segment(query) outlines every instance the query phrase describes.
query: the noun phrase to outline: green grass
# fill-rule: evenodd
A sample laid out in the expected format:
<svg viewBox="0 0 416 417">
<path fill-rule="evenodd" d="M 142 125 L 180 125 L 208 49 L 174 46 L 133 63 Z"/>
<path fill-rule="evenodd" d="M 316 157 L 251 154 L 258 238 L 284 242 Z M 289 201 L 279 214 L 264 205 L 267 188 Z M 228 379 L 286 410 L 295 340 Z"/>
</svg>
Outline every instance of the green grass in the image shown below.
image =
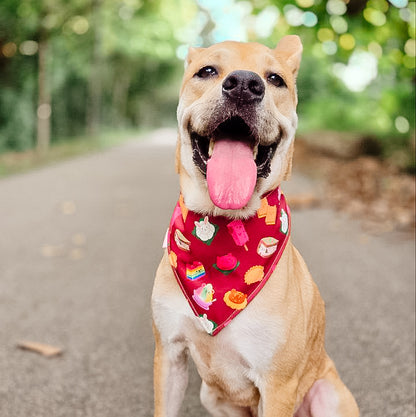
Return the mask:
<svg viewBox="0 0 416 417">
<path fill-rule="evenodd" d="M 15 174 L 22 173 L 81 155 L 97 152 L 119 145 L 134 138 L 138 138 L 144 134 L 145 130 L 124 130 L 120 131 L 107 131 L 94 137 L 90 136 L 82 136 L 71 138 L 62 138 L 52 143 L 48 151 L 45 155 L 40 155 L 34 150 L 29 150 L 21 152 L 6 152 L 0 154 L 0 178 Z"/>
</svg>

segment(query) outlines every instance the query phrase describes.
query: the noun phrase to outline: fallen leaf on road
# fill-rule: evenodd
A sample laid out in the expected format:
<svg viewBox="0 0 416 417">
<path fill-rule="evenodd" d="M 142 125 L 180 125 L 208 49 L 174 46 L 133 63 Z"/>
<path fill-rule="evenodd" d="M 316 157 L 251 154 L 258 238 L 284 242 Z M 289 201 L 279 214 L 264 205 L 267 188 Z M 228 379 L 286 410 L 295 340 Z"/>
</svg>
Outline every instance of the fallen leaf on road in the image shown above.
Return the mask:
<svg viewBox="0 0 416 417">
<path fill-rule="evenodd" d="M 362 225 L 366 231 L 372 234 L 386 233 L 394 230 L 413 231 L 416 226 L 415 215 L 416 189 L 414 175 L 410 175 L 403 172 L 390 161 L 363 155 L 357 158 L 346 155 L 336 157 L 328 156 L 328 152 L 320 152 L 308 142 L 298 140 L 295 152 L 294 169 L 313 177 L 326 179 L 324 198 L 324 203 L 328 203 L 335 208 L 349 214 L 350 216 L 361 220 Z"/>
<path fill-rule="evenodd" d="M 65 247 L 62 245 L 52 245 L 46 244 L 42 246 L 41 251 L 42 256 L 46 258 L 52 258 L 62 256 L 65 254 Z"/>
<path fill-rule="evenodd" d="M 74 202 L 75 201 L 68 200 L 67 201 L 63 201 L 60 205 L 60 209 L 62 214 L 67 215 L 71 215 L 75 213 L 76 211 L 76 206 Z"/>
<path fill-rule="evenodd" d="M 127 201 L 125 202 L 119 202 L 115 205 L 114 212 L 115 210 L 115 215 L 119 217 L 127 217 L 129 216 L 134 212 L 132 203 Z"/>
<path fill-rule="evenodd" d="M 26 341 L 22 341 L 17 343 L 17 347 L 23 350 L 26 350 L 38 353 L 44 356 L 49 357 L 60 355 L 63 353 L 63 350 L 60 348 L 46 344 L 35 342 Z"/>
<path fill-rule="evenodd" d="M 288 203 L 289 207 L 293 210 L 300 209 L 304 209 L 318 206 L 319 204 L 319 198 L 312 194 L 307 193 L 303 194 L 288 195 L 287 198 Z"/>
<path fill-rule="evenodd" d="M 86 243 L 86 236 L 82 233 L 77 233 L 73 235 L 71 239 L 73 244 L 77 246 L 84 246 Z"/>
<path fill-rule="evenodd" d="M 402 173 L 395 167 L 371 157 L 362 157 L 355 160 L 344 162 L 333 169 L 328 180 L 328 189 L 327 196 L 329 200 L 336 208 L 344 211 L 355 217 L 362 217 L 364 228 L 372 233 L 386 233 L 396 229 L 415 228 L 415 220 L 414 216 L 416 195 L 415 177 Z"/>
<path fill-rule="evenodd" d="M 84 252 L 81 248 L 72 248 L 69 254 L 69 258 L 72 260 L 79 260 L 85 257 Z"/>
</svg>

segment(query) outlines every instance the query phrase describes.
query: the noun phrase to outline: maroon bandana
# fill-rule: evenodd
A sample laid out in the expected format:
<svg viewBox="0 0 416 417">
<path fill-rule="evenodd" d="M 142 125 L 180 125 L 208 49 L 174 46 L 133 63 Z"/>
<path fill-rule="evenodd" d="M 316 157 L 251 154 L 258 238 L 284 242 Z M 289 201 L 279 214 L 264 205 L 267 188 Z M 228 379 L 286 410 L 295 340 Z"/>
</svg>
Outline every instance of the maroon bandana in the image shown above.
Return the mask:
<svg viewBox="0 0 416 417">
<path fill-rule="evenodd" d="M 234 220 L 221 216 L 202 216 L 186 209 L 181 195 L 174 211 L 167 236 L 169 259 L 179 285 L 194 312 L 200 319 L 202 325 L 209 334 L 215 335 L 229 323 L 239 312 L 245 308 L 266 283 L 280 259 L 290 234 L 290 212 L 283 194 L 278 187 L 261 200 L 261 206 L 256 215 L 246 220 Z"/>
</svg>

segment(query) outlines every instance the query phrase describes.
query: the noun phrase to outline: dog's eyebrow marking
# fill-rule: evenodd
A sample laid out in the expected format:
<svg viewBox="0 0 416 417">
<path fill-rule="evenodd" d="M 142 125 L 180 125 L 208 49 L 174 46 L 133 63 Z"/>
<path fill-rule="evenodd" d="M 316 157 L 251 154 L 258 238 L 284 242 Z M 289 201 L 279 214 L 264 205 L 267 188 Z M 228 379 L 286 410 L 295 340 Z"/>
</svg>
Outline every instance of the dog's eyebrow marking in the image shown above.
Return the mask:
<svg viewBox="0 0 416 417">
<path fill-rule="evenodd" d="M 223 49 L 219 49 L 210 53 L 206 54 L 200 62 L 200 69 L 204 66 L 211 65 L 220 70 L 225 66 L 225 64 L 233 60 L 233 58 L 238 59 L 238 53 L 235 51 L 231 51 L 224 48 Z"/>
<path fill-rule="evenodd" d="M 225 49 L 218 49 L 217 51 L 213 52 L 210 53 L 207 58 L 215 60 L 220 59 L 224 57 L 229 57 L 232 53 L 232 51 L 228 50 L 224 48 Z"/>
<path fill-rule="evenodd" d="M 272 66 L 276 65 L 276 59 L 270 54 L 266 54 L 264 57 L 265 61 L 265 65 L 268 66 Z"/>
</svg>

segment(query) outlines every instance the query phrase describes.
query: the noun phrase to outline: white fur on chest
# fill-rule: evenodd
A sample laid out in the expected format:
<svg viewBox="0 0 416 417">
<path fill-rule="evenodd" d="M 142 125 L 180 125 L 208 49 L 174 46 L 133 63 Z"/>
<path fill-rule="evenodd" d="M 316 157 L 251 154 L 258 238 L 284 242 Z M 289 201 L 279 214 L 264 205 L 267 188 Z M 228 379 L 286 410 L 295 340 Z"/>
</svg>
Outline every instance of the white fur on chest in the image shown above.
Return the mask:
<svg viewBox="0 0 416 417">
<path fill-rule="evenodd" d="M 153 300 L 155 319 L 163 341 L 168 350 L 172 347 L 172 353 L 177 352 L 178 346 L 174 346 L 176 341 L 181 341 L 180 345 L 189 350 L 202 378 L 210 376 L 220 377 L 228 386 L 251 383 L 258 387 L 262 379 L 269 370 L 274 356 L 278 350 L 285 342 L 286 325 L 283 319 L 267 311 L 262 304 L 261 298 L 261 292 L 255 298 L 236 318 L 215 336 L 208 336 L 199 319 L 195 316 L 179 288 L 167 297 L 159 298 L 156 293 Z M 209 362 L 207 362 L 206 356 L 197 350 L 201 343 L 203 338 L 204 349 L 209 350 Z"/>
<path fill-rule="evenodd" d="M 215 337 L 223 338 L 226 344 L 233 347 L 245 360 L 251 369 L 260 374 L 266 373 L 269 369 L 274 355 L 279 348 L 284 343 L 285 337 L 285 329 L 284 322 L 278 317 L 269 315 L 262 309 L 258 308 L 258 303 L 254 299 L 245 310 L 238 316 L 223 330 Z M 256 297 L 261 298 L 261 294 Z"/>
</svg>

